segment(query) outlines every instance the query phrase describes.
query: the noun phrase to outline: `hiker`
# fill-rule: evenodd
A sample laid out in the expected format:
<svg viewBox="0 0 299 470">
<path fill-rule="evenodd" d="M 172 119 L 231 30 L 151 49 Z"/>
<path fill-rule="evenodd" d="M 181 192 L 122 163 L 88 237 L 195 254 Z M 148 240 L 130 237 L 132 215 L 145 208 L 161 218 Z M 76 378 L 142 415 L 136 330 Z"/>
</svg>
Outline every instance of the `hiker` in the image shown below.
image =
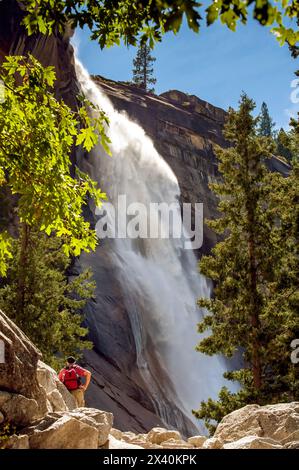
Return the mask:
<svg viewBox="0 0 299 470">
<path fill-rule="evenodd" d="M 77 407 L 85 407 L 84 393 L 87 389 L 89 385 L 91 378 L 91 372 L 77 365 L 74 357 L 71 356 L 66 359 L 66 365 L 59 373 L 59 379 L 66 387 L 69 391 L 74 397 L 76 401 Z M 81 377 L 85 377 L 85 382 L 83 385 L 81 382 Z"/>
</svg>

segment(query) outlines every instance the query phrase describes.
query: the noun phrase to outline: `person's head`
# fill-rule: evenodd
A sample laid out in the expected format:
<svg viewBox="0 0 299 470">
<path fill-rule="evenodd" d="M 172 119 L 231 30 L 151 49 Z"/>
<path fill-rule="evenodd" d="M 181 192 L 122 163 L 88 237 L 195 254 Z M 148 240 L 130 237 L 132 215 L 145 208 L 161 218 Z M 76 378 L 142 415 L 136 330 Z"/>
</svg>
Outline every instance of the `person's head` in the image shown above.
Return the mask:
<svg viewBox="0 0 299 470">
<path fill-rule="evenodd" d="M 73 356 L 70 356 L 66 359 L 66 363 L 68 367 L 69 367 L 75 364 L 76 360 Z"/>
</svg>

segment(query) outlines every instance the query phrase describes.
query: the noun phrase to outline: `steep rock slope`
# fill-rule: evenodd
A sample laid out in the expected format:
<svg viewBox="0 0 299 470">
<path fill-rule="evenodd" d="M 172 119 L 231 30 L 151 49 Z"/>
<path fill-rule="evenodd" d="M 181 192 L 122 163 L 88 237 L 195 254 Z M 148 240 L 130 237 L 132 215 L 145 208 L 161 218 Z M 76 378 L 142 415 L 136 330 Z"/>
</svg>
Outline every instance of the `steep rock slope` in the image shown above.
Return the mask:
<svg viewBox="0 0 299 470">
<path fill-rule="evenodd" d="M 22 13 L 16 0 L 2 0 L 0 3 L 0 64 L 6 55 L 24 55 L 30 53 L 40 60 L 44 66 L 55 66 L 57 80 L 56 87 L 56 93 L 58 98 L 62 98 L 67 104 L 73 108 L 77 106 L 76 97 L 78 91 L 78 87 L 75 74 L 73 49 L 69 40 L 72 34 L 71 30 L 66 30 L 64 37 L 58 34 L 50 36 L 37 35 L 27 36 L 24 27 L 20 25 L 22 18 Z"/>
<path fill-rule="evenodd" d="M 226 146 L 222 133 L 226 112 L 194 96 L 191 96 L 176 90 L 169 91 L 159 96 L 148 93 L 133 86 L 113 81 L 98 76 L 94 78 L 111 100 L 116 109 L 126 112 L 129 117 L 140 124 L 153 141 L 157 150 L 170 166 L 177 177 L 180 186 L 182 202 L 191 203 L 203 203 L 204 218 L 215 217 L 217 201 L 208 187 L 209 182 L 218 177 L 217 162 L 213 148 L 215 144 L 221 146 Z M 207 253 L 216 241 L 215 235 L 205 226 L 202 251 Z"/>
</svg>

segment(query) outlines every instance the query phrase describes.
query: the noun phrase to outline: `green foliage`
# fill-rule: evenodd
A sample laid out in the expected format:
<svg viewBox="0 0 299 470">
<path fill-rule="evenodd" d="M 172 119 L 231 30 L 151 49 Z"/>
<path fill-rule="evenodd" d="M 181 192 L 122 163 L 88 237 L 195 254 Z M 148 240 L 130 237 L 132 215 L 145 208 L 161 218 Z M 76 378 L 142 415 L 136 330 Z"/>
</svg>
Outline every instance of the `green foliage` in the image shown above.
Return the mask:
<svg viewBox="0 0 299 470">
<path fill-rule="evenodd" d="M 214 281 L 214 297 L 210 299 L 199 299 L 198 305 L 209 310 L 197 329 L 201 333 L 211 333 L 201 340 L 197 348 L 200 352 L 210 355 L 221 353 L 228 357 L 238 354 L 243 356 L 243 369 L 225 373 L 225 378 L 238 382 L 242 389 L 236 393 L 231 393 L 224 389 L 220 392 L 219 400 L 202 403 L 199 411 L 194 412 L 197 417 L 204 418 L 209 426 L 214 426 L 213 420 L 218 421 L 226 414 L 239 407 L 252 402 L 263 404 L 298 399 L 298 371 L 290 360 L 290 343 L 298 334 L 299 273 L 298 268 L 298 206 L 299 194 L 298 173 L 286 178 L 277 173 L 271 173 L 267 168 L 266 161 L 273 153 L 273 140 L 256 134 L 257 119 L 251 117 L 255 105 L 247 96 L 243 94 L 238 111 L 230 110 L 224 136 L 233 145 L 226 149 L 217 148 L 222 181 L 210 185 L 219 198 L 219 209 L 221 217 L 208 223 L 213 230 L 222 235 L 222 240 L 213 249 L 211 255 L 203 257 L 200 263 L 201 272 Z"/>
<path fill-rule="evenodd" d="M 281 207 L 281 217 L 283 220 L 284 236 L 290 248 L 293 255 L 290 260 L 291 264 L 288 269 L 288 279 L 294 290 L 291 300 L 292 301 L 291 305 L 297 316 L 299 319 L 299 294 L 298 290 L 299 268 L 299 212 L 299 113 L 297 119 L 298 120 L 292 119 L 290 123 L 292 131 L 291 132 L 291 149 L 293 154 L 292 167 L 288 181 L 285 181 L 284 187 L 280 189 L 283 199 Z M 297 339 L 299 336 L 299 326 L 297 326 Z"/>
<path fill-rule="evenodd" d="M 275 126 L 275 124 L 270 116 L 267 104 L 263 101 L 261 108 L 261 112 L 259 116 L 259 120 L 258 133 L 260 136 L 269 137 L 273 137 L 273 129 Z"/>
<path fill-rule="evenodd" d="M 13 257 L 10 261 L 7 276 L 3 281 L 0 291 L 0 306 L 25 333 L 42 352 L 44 361 L 55 368 L 63 364 L 66 356 L 73 355 L 79 356 L 81 350 L 91 348 L 91 343 L 83 339 L 87 333 L 87 329 L 82 327 L 82 310 L 88 299 L 92 298 L 95 286 L 91 280 L 91 271 L 86 271 L 69 281 L 65 274 L 70 265 L 70 260 L 64 253 L 62 249 L 62 240 L 52 236 L 51 237 L 22 224 L 20 238 L 12 242 Z"/>
<path fill-rule="evenodd" d="M 156 84 L 156 80 L 153 76 L 153 72 L 154 70 L 152 66 L 153 63 L 156 59 L 151 55 L 151 51 L 150 47 L 146 44 L 140 44 L 135 58 L 133 62 L 134 67 L 133 70 L 133 83 L 134 83 L 141 88 L 150 92 L 154 93 L 154 88 L 149 88 L 149 84 Z"/>
<path fill-rule="evenodd" d="M 96 234 L 82 216 L 82 206 L 87 203 L 87 197 L 92 197 L 98 207 L 106 196 L 86 174 L 78 171 L 75 179 L 71 173 L 70 153 L 74 145 L 80 146 L 88 151 L 99 141 L 107 152 L 109 141 L 105 133 L 105 126 L 109 123 L 103 111 L 96 109 L 96 117 L 90 117 L 87 110 L 92 104 L 82 98 L 82 105 L 77 113 L 72 112 L 64 103 L 56 100 L 53 93 L 53 85 L 55 81 L 55 73 L 52 67 L 44 67 L 30 54 L 27 58 L 19 56 L 8 56 L 0 68 L 0 76 L 5 86 L 5 100 L 0 105 L 0 186 L 17 196 L 17 208 L 20 221 L 39 228 L 49 235 L 54 232 L 65 239 L 64 248 L 66 254 L 80 255 L 81 250 L 88 251 L 96 246 Z M 0 276 L 5 274 L 7 260 L 10 256 L 10 239 L 5 231 L 0 236 Z"/>
<path fill-rule="evenodd" d="M 57 26 L 62 32 L 67 21 L 74 27 L 78 26 L 82 28 L 87 25 L 92 33 L 92 39 L 98 40 L 101 47 L 119 44 L 122 38 L 126 44 L 136 45 L 139 35 L 144 43 L 149 39 L 151 48 L 155 41 L 160 40 L 163 33 L 169 31 L 178 32 L 185 17 L 190 28 L 197 33 L 200 28 L 200 23 L 204 18 L 208 26 L 219 20 L 229 28 L 234 31 L 239 22 L 245 24 L 251 16 L 263 26 L 271 26 L 273 32 L 282 45 L 286 42 L 292 46 L 299 42 L 299 33 L 297 29 L 290 27 L 291 20 L 296 19 L 299 11 L 298 1 L 280 0 L 274 3 L 269 0 L 221 0 L 211 1 L 205 10 L 200 13 L 200 9 L 203 5 L 196 0 L 139 0 L 135 2 L 128 0 L 23 0 L 22 2 L 27 13 L 24 20 L 25 25 L 29 34 L 39 31 L 44 34 L 51 33 Z"/>
<path fill-rule="evenodd" d="M 6 275 L 7 269 L 7 262 L 11 257 L 12 259 L 11 246 L 11 238 L 7 231 L 3 231 L 5 232 L 0 233 L 0 272 L 2 275 Z"/>
<path fill-rule="evenodd" d="M 231 393 L 227 387 L 222 387 L 219 393 L 217 401 L 210 398 L 205 402 L 201 402 L 201 408 L 197 411 L 193 411 L 194 416 L 198 419 L 204 420 L 205 424 L 211 435 L 213 435 L 216 429 L 217 425 L 216 423 L 219 423 L 223 417 L 231 412 L 244 406 L 251 403 L 255 403 L 255 399 L 254 394 L 249 398 L 247 393 L 242 390 L 237 393 Z"/>
<path fill-rule="evenodd" d="M 290 140 L 289 146 L 290 150 L 292 153 L 292 163 L 294 167 L 295 172 L 298 165 L 299 159 L 299 114 L 297 119 L 292 118 L 290 122 L 291 130 L 289 134 Z M 299 71 L 297 71 L 295 75 L 299 76 Z"/>
<path fill-rule="evenodd" d="M 282 127 L 278 133 L 276 140 L 276 149 L 275 154 L 284 158 L 287 162 L 291 162 L 293 158 L 293 153 L 291 149 L 291 144 L 292 140 L 291 137 L 288 132 L 284 131 L 284 130 Z"/>
<path fill-rule="evenodd" d="M 296 59 L 299 55 L 299 45 L 293 44 L 295 45 L 293 45 L 289 43 L 288 43 L 291 54 L 292 57 Z M 297 26 L 299 26 L 299 18 L 297 18 Z"/>
<path fill-rule="evenodd" d="M 0 424 L 0 449 L 5 449 L 6 444 L 9 439 L 15 432 L 15 428 L 10 422 L 6 421 L 4 421 L 4 422 Z"/>
</svg>

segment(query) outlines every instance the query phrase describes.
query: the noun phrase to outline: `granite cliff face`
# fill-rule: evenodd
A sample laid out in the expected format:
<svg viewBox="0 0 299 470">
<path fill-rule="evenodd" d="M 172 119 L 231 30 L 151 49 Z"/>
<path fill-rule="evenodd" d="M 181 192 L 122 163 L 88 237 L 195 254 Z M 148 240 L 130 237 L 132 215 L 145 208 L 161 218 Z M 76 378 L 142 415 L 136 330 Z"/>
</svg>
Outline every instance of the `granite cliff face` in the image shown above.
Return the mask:
<svg viewBox="0 0 299 470">
<path fill-rule="evenodd" d="M 56 92 L 57 98 L 62 98 L 70 107 L 74 108 L 77 106 L 76 97 L 78 90 L 74 68 L 74 60 L 73 49 L 70 44 L 71 30 L 66 30 L 64 37 L 58 34 L 53 36 L 33 35 L 29 37 L 26 35 L 25 28 L 20 24 L 22 19 L 22 12 L 16 0 L 2 0 L 0 3 L 0 63 L 6 55 L 25 55 L 31 52 L 45 66 L 54 65 L 57 79 L 56 86 Z"/>
<path fill-rule="evenodd" d="M 219 177 L 217 159 L 215 155 L 214 147 L 218 145 L 222 147 L 228 146 L 222 134 L 227 112 L 197 97 L 177 90 L 171 90 L 157 96 L 131 85 L 106 79 L 100 76 L 93 76 L 96 82 L 110 99 L 117 110 L 126 112 L 130 118 L 140 124 L 153 141 L 156 149 L 173 170 L 178 180 L 181 192 L 181 203 L 203 203 L 204 219 L 217 217 L 217 200 L 208 185 Z M 208 253 L 217 240 L 216 235 L 208 227 L 204 226 L 203 244 L 197 255 Z M 273 157 L 269 164 L 272 171 L 278 171 L 286 175 L 289 170 L 289 166 L 279 158 Z"/>
<path fill-rule="evenodd" d="M 116 109 L 126 112 L 130 118 L 139 123 L 150 137 L 159 153 L 171 167 L 178 179 L 181 191 L 181 201 L 189 203 L 201 202 L 203 205 L 205 218 L 215 217 L 217 202 L 215 197 L 207 185 L 218 177 L 217 162 L 213 148 L 214 145 L 225 146 L 225 141 L 222 135 L 222 131 L 226 113 L 223 109 L 218 108 L 196 97 L 174 90 L 169 91 L 158 96 L 146 92 L 133 86 L 111 81 L 101 77 L 94 77 L 95 81 L 99 84 L 106 94 L 111 100 Z M 204 231 L 204 240 L 201 253 L 207 253 L 216 241 L 215 235 L 205 226 Z"/>
</svg>

